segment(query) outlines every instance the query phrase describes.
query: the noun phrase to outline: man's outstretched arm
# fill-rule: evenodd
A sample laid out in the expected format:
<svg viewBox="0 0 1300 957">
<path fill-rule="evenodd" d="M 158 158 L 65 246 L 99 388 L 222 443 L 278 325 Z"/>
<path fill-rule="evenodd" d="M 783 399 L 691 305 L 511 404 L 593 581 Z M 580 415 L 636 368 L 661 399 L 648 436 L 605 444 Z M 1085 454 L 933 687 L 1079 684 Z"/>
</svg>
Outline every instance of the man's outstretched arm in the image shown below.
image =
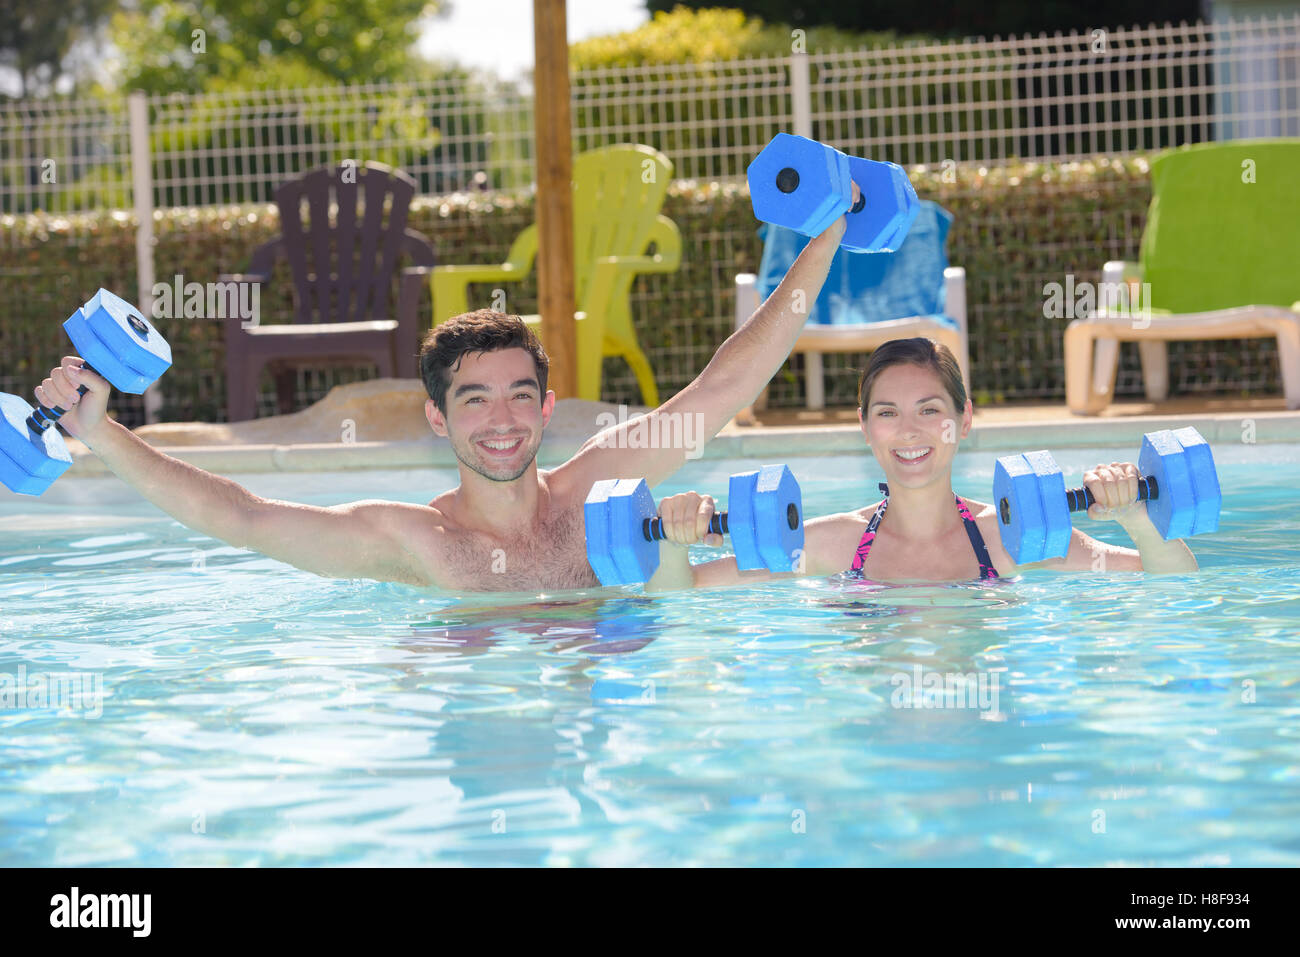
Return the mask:
<svg viewBox="0 0 1300 957">
<path fill-rule="evenodd" d="M 585 443 L 575 457 L 555 471 L 583 488 L 598 480 L 615 477 L 644 477 L 652 487 L 683 466 L 688 454 L 714 437 L 739 411 L 752 403 L 787 359 L 825 281 L 847 224 L 843 216 L 805 246 L 778 286 L 754 314 L 721 345 L 703 371 L 690 384 L 645 417 L 608 428 Z M 645 448 L 642 440 L 629 441 L 637 428 L 649 436 L 678 436 L 672 447 Z M 859 193 L 854 183 L 854 200 Z"/>
<path fill-rule="evenodd" d="M 422 584 L 415 561 L 401 543 L 402 509 L 419 509 L 399 503 L 361 502 L 325 508 L 259 498 L 236 483 L 159 452 L 129 430 L 105 416 L 109 384 L 95 373 L 77 370 L 82 360 L 68 355 L 37 390 L 37 399 L 47 406 L 57 405 L 70 410 L 60 421 L 70 433 L 85 443 L 111 470 L 153 504 L 189 528 L 238 547 L 247 548 L 319 575 L 340 578 L 361 578 Z M 84 383 L 90 391 L 78 398 L 76 388 Z"/>
</svg>

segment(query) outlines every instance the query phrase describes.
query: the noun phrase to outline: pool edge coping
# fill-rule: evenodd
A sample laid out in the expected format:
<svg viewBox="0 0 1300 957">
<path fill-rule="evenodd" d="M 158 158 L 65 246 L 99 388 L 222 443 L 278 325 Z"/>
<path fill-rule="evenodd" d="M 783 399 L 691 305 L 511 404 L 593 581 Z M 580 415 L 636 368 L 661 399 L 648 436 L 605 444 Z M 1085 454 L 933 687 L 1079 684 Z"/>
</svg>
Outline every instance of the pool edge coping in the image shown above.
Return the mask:
<svg viewBox="0 0 1300 957">
<path fill-rule="evenodd" d="M 1192 425 L 1212 444 L 1259 444 L 1300 441 L 1300 411 L 1269 411 L 1247 414 L 1155 415 L 1118 418 L 1063 418 L 1016 423 L 976 424 L 962 444 L 962 451 L 1011 451 L 1045 447 L 1057 450 L 1074 447 L 1131 447 L 1136 455 L 1142 433 Z M 154 446 L 157 451 L 205 470 L 223 473 L 308 472 L 419 468 L 454 468 L 457 463 L 449 443 L 430 434 L 428 439 L 343 443 Z M 819 456 L 864 450 L 864 440 L 857 424 L 811 426 L 730 427 L 688 460 Z M 544 441 L 537 458 L 541 467 L 556 467 L 574 455 L 589 436 L 566 435 Z M 74 450 L 69 476 L 100 477 L 113 474 L 95 454 L 84 447 Z"/>
</svg>

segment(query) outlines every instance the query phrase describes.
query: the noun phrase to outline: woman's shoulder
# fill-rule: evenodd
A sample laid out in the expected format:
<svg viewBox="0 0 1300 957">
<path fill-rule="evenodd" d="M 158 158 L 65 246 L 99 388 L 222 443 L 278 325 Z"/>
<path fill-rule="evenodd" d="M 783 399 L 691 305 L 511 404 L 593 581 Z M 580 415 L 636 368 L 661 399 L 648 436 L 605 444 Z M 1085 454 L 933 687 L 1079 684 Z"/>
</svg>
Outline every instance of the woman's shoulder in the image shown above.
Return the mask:
<svg viewBox="0 0 1300 957">
<path fill-rule="evenodd" d="M 981 534 L 987 541 L 991 535 L 995 539 L 999 537 L 999 525 L 996 507 L 992 504 L 980 502 L 974 499 L 962 496 L 961 500 L 966 506 L 980 530 Z"/>
<path fill-rule="evenodd" d="M 854 510 L 820 516 L 807 520 L 805 524 L 808 529 L 818 528 L 824 531 L 845 531 L 854 527 L 861 528 L 870 522 L 880 503 L 873 504 Z"/>
<path fill-rule="evenodd" d="M 1016 574 L 1020 571 L 1002 543 L 1002 530 L 995 505 L 980 502 L 970 498 L 962 497 L 975 521 L 995 568 L 1000 576 L 1008 577 Z"/>
<path fill-rule="evenodd" d="M 814 575 L 826 575 L 838 573 L 849 567 L 863 532 L 876 509 L 876 504 L 860 509 L 821 516 L 808 520 L 805 525 L 805 550 L 808 557 L 808 573 Z"/>
<path fill-rule="evenodd" d="M 961 501 L 965 503 L 973 518 L 977 520 L 993 520 L 997 517 L 994 505 L 980 502 L 972 498 L 965 496 L 961 496 Z"/>
</svg>

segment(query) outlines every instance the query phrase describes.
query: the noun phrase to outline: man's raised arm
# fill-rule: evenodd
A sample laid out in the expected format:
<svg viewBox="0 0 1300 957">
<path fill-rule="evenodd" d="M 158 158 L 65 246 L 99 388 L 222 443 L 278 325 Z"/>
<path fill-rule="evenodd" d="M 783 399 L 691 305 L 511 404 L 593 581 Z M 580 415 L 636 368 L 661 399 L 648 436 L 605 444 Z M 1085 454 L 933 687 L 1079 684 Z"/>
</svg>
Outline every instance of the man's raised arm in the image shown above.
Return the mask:
<svg viewBox="0 0 1300 957">
<path fill-rule="evenodd" d="M 37 399 L 49 408 L 57 405 L 70 410 L 60 421 L 69 432 L 87 445 L 110 469 L 152 503 L 187 527 L 238 547 L 247 548 L 320 575 L 339 578 L 366 578 L 422 584 L 414 560 L 401 543 L 401 510 L 417 508 L 399 503 L 361 502 L 327 508 L 262 499 L 236 483 L 159 452 L 129 430 L 105 416 L 109 384 L 95 373 L 79 369 L 80 359 L 68 355 L 37 390 Z M 75 389 L 84 383 L 89 391 L 79 397 Z"/>
<path fill-rule="evenodd" d="M 688 454 L 714 437 L 740 410 L 752 404 L 787 359 L 825 281 L 847 224 L 843 215 L 804 247 L 776 289 L 748 320 L 721 345 L 703 371 L 691 383 L 648 415 L 608 428 L 586 442 L 573 459 L 556 470 L 585 488 L 599 479 L 618 477 L 644 477 L 652 487 L 683 466 Z M 644 439 L 631 434 L 639 429 L 649 436 L 677 436 L 679 440 L 646 448 Z M 856 202 L 859 192 L 855 182 L 852 194 Z"/>
</svg>

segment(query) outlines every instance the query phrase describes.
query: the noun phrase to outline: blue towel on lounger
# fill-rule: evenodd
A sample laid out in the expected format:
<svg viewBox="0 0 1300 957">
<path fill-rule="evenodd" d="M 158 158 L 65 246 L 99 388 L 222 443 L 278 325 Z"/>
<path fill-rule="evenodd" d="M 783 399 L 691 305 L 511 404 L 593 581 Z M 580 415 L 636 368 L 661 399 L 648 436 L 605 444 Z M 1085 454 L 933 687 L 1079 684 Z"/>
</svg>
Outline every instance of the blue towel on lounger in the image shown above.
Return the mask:
<svg viewBox="0 0 1300 957">
<path fill-rule="evenodd" d="M 933 201 L 921 201 L 918 216 L 901 247 L 893 253 L 854 253 L 839 249 L 834 258 L 825 284 L 811 311 L 808 322 L 836 325 L 863 325 L 879 321 L 922 316 L 957 329 L 956 321 L 944 314 L 945 297 L 944 270 L 948 265 L 945 243 L 953 216 Z M 783 227 L 765 224 L 758 230 L 765 243 L 758 275 L 757 287 L 760 303 L 770 295 L 810 238 Z"/>
</svg>

